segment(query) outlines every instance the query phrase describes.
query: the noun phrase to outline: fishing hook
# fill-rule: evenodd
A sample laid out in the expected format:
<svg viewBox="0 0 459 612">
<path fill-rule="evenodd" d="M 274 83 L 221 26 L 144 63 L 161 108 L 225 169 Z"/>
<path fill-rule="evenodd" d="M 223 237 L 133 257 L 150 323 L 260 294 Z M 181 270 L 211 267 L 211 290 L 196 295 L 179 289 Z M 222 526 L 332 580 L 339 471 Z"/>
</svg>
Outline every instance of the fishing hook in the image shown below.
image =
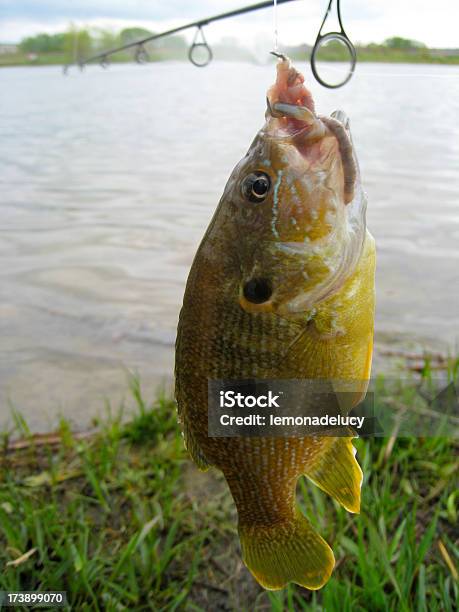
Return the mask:
<svg viewBox="0 0 459 612">
<path fill-rule="evenodd" d="M 284 54 L 274 51 L 272 51 L 269 53 L 276 57 L 282 59 L 284 62 L 287 58 Z"/>
<path fill-rule="evenodd" d="M 327 9 L 312 50 L 310 61 L 311 65 L 311 69 L 316 80 L 325 87 L 330 88 L 338 88 L 346 84 L 351 78 L 354 72 L 356 61 L 356 51 L 354 46 L 347 35 L 342 24 L 340 6 L 340 0 L 336 0 L 337 12 L 338 20 L 340 31 L 332 31 L 322 35 L 322 30 L 327 19 L 331 11 L 333 0 L 330 0 Z M 316 64 L 316 59 L 317 53 L 322 45 L 332 40 L 339 41 L 345 45 L 349 53 L 351 66 L 348 74 L 342 81 L 336 84 L 332 84 L 325 81 L 319 75 Z"/>
<path fill-rule="evenodd" d="M 198 25 L 193 41 L 188 53 L 188 57 L 191 63 L 198 67 L 205 67 L 211 62 L 213 58 L 213 54 L 211 49 L 205 38 L 204 33 L 202 29 L 202 25 L 207 25 L 203 23 L 203 24 Z M 195 51 L 199 48 L 206 50 L 207 56 L 203 61 L 198 61 L 194 56 Z M 198 36 L 202 37 L 201 38 L 201 42 L 197 42 Z"/>
</svg>

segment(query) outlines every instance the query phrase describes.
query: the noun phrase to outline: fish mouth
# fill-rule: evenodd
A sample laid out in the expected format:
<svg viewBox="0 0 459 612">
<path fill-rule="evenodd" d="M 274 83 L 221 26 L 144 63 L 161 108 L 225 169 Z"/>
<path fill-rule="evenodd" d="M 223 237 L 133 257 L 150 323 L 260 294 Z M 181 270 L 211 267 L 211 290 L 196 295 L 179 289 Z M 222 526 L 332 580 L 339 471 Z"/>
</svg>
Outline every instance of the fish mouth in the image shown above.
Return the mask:
<svg viewBox="0 0 459 612">
<path fill-rule="evenodd" d="M 288 103 L 276 102 L 272 104 L 267 96 L 267 114 L 272 117 L 277 118 L 291 118 L 309 125 L 313 124 L 321 119 L 321 117 L 317 116 L 307 107 Z M 343 110 L 337 110 L 330 114 L 330 117 L 336 120 L 349 132 L 350 130 L 350 122 L 348 117 Z"/>
<path fill-rule="evenodd" d="M 267 97 L 271 106 L 277 103 L 284 103 L 292 105 L 305 107 L 314 113 L 314 102 L 311 94 L 304 84 L 304 76 L 295 68 L 287 57 L 280 55 L 280 59 L 277 65 L 277 74 L 275 83 L 268 89 Z"/>
<path fill-rule="evenodd" d="M 269 89 L 267 93 L 267 109 L 266 114 L 267 124 L 264 132 L 267 137 L 293 144 L 301 154 L 305 154 L 310 146 L 319 141 L 326 136 L 333 135 L 337 138 L 344 163 L 349 172 L 349 184 L 355 179 L 352 160 L 352 144 L 349 128 L 349 120 L 346 114 L 340 110 L 333 112 L 330 117 L 318 116 L 315 111 L 314 103 L 311 92 L 307 89 L 304 83 L 304 76 L 294 67 L 289 59 L 281 54 L 273 53 L 279 58 L 276 81 Z"/>
<path fill-rule="evenodd" d="M 266 113 L 267 123 L 265 131 L 265 136 L 293 145 L 299 154 L 300 163 L 305 158 L 313 158 L 320 154 L 320 149 L 314 146 L 327 137 L 336 137 L 343 168 L 344 182 L 344 203 L 348 204 L 353 200 L 357 175 L 357 165 L 353 152 L 353 147 L 348 118 L 344 111 L 340 110 L 335 111 L 328 117 L 316 115 L 312 95 L 304 84 L 304 77 L 292 65 L 288 58 L 281 56 L 277 66 L 277 80 L 267 93 L 267 109 Z"/>
<path fill-rule="evenodd" d="M 286 119 L 291 121 L 276 127 L 280 128 L 274 136 L 281 137 L 285 135 L 297 137 L 301 135 L 302 139 L 310 143 L 314 142 L 322 138 L 329 132 L 334 132 L 333 128 L 328 130 L 330 118 L 342 126 L 350 140 L 350 122 L 348 117 L 345 112 L 341 110 L 337 110 L 331 113 L 330 117 L 316 116 L 308 107 L 296 105 L 288 103 L 276 102 L 272 104 L 267 97 L 267 115 L 276 119 Z"/>
<path fill-rule="evenodd" d="M 304 77 L 292 64 L 288 58 L 280 54 L 275 54 L 279 59 L 277 66 L 277 74 L 275 83 L 271 86 L 267 93 L 267 105 L 266 118 L 268 122 L 268 133 L 272 136 L 279 138 L 296 136 L 302 133 L 311 131 L 314 127 L 319 125 L 314 109 L 314 102 L 311 94 L 304 84 Z"/>
<path fill-rule="evenodd" d="M 280 118 L 289 118 L 301 121 L 307 124 L 313 123 L 317 119 L 315 115 L 308 107 L 284 102 L 274 102 L 272 105 L 268 96 L 267 99 L 267 112 L 271 117 Z"/>
<path fill-rule="evenodd" d="M 270 52 L 279 58 L 277 66 L 277 74 L 275 83 L 270 87 L 267 93 L 267 119 L 271 118 L 284 119 L 284 127 L 293 131 L 312 125 L 321 119 L 316 115 L 314 101 L 311 93 L 304 84 L 305 78 L 293 65 L 288 57 L 280 53 Z M 336 111 L 330 116 L 338 121 L 347 129 L 349 124 L 348 118 L 343 111 Z"/>
</svg>

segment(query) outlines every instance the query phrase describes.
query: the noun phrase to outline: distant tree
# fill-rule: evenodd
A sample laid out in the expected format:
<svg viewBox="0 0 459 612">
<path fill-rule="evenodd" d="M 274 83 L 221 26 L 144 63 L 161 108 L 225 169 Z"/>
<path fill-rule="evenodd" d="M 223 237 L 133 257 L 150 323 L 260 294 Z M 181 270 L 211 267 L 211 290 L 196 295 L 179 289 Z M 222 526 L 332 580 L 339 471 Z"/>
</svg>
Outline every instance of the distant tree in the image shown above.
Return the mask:
<svg viewBox="0 0 459 612">
<path fill-rule="evenodd" d="M 396 36 L 389 38 L 384 41 L 384 45 L 390 48 L 399 49 L 425 48 L 426 46 L 424 43 L 401 37 Z"/>
<path fill-rule="evenodd" d="M 93 44 L 92 38 L 88 29 L 78 28 L 71 24 L 68 31 L 65 34 L 65 45 L 64 49 L 69 58 L 76 60 L 83 58 L 91 52 Z"/>
<path fill-rule="evenodd" d="M 124 28 L 119 34 L 119 37 L 122 45 L 128 44 L 132 42 L 146 38 L 154 34 L 149 30 L 144 28 L 136 27 Z"/>
<path fill-rule="evenodd" d="M 98 50 L 108 50 L 117 47 L 121 44 L 121 39 L 120 34 L 115 32 L 110 29 L 98 28 L 93 30 L 93 34 L 92 39 L 94 48 Z"/>
<path fill-rule="evenodd" d="M 65 49 L 65 34 L 61 33 L 52 35 L 43 33 L 23 39 L 18 47 L 25 53 L 40 53 L 63 52 Z"/>
</svg>

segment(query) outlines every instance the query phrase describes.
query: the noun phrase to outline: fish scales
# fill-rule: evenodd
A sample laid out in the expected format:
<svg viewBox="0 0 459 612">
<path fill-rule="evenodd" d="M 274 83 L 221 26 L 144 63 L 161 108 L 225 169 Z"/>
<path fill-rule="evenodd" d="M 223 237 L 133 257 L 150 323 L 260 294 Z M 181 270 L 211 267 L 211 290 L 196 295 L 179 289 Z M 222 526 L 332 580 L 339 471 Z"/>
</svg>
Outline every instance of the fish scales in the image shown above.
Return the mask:
<svg viewBox="0 0 459 612">
<path fill-rule="evenodd" d="M 356 382 L 355 404 L 364 396 L 371 366 L 374 310 L 375 243 L 365 227 L 365 200 L 348 126 L 334 118 L 322 121 L 315 113 L 311 95 L 304 86 L 302 76 L 286 58 L 279 61 L 277 81 L 268 93 L 267 122 L 231 175 L 214 216 L 195 257 L 188 280 L 179 322 L 176 347 L 176 398 L 187 447 L 200 469 L 214 466 L 223 472 L 237 507 L 239 532 L 244 562 L 261 585 L 268 589 L 282 589 L 290 580 L 314 590 L 327 582 L 334 565 L 333 552 L 296 505 L 295 491 L 298 478 L 303 474 L 352 512 L 359 512 L 362 475 L 349 437 L 209 437 L 208 432 L 208 381 L 219 379 L 336 379 Z"/>
</svg>

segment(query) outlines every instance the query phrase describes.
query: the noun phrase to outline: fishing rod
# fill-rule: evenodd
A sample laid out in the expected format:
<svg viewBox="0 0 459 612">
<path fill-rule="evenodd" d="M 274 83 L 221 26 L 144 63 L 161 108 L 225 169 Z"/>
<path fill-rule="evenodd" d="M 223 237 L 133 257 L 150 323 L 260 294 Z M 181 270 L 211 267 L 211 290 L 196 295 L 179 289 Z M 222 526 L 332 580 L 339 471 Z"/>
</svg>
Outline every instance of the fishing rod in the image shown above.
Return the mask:
<svg viewBox="0 0 459 612">
<path fill-rule="evenodd" d="M 98 61 L 102 63 L 104 67 L 107 65 L 107 58 L 111 55 L 132 48 L 137 47 L 136 60 L 141 62 L 146 60 L 148 55 L 144 48 L 145 44 L 163 37 L 169 36 L 188 29 L 197 28 L 197 31 L 189 53 L 189 58 L 191 62 L 200 67 L 207 65 L 212 60 L 212 53 L 210 47 L 204 37 L 202 28 L 210 23 L 266 8 L 273 6 L 273 0 L 266 1 L 240 8 L 186 24 L 157 34 L 153 34 L 140 40 L 131 42 L 104 52 L 99 53 L 76 63 L 82 68 L 93 61 Z M 198 46 L 206 46 L 208 53 L 208 59 L 204 63 L 195 61 L 191 52 L 193 48 Z M 196 42 L 196 37 L 201 32 L 203 42 L 200 43 Z M 293 1 L 295 0 L 277 0 L 278 5 Z M 138 55 L 140 49 L 140 60 Z"/>
<path fill-rule="evenodd" d="M 214 57 L 212 51 L 204 36 L 203 27 L 214 22 L 248 13 L 293 1 L 295 0 L 277 0 L 274 4 L 272 0 L 267 0 L 258 3 L 192 22 L 157 34 L 153 34 L 142 39 L 134 41 L 74 62 L 82 70 L 90 63 L 98 61 L 103 68 L 108 68 L 108 56 L 130 49 L 135 49 L 135 60 L 139 63 L 145 63 L 150 59 L 144 45 L 152 41 L 181 32 L 188 29 L 196 28 L 196 32 L 188 53 L 189 60 L 197 67 L 206 67 Z M 330 32 L 326 34 L 322 34 L 323 27 L 331 11 L 332 5 L 334 0 L 330 0 L 311 54 L 311 67 L 314 76 L 319 83 L 328 88 L 337 88 L 348 82 L 354 71 L 356 60 L 356 54 L 354 46 L 347 36 L 342 25 L 340 7 L 340 0 L 336 0 L 338 19 L 340 27 L 340 32 Z M 317 54 L 321 46 L 332 41 L 338 41 L 345 44 L 351 59 L 351 67 L 347 76 L 340 82 L 336 84 L 329 84 L 318 75 L 317 63 Z M 205 51 L 207 55 L 204 59 L 199 60 L 196 55 L 196 51 Z M 66 75 L 71 65 L 70 63 L 63 66 L 63 71 Z"/>
<path fill-rule="evenodd" d="M 336 0 L 337 15 L 340 31 L 334 31 L 323 34 L 322 30 L 332 10 L 333 0 L 330 0 L 312 50 L 310 61 L 311 65 L 311 69 L 316 80 L 322 85 L 328 88 L 337 88 L 346 84 L 353 75 L 357 59 L 355 47 L 348 37 L 344 29 L 342 22 L 341 13 L 340 0 Z M 319 74 L 317 64 L 317 54 L 321 47 L 326 45 L 331 42 L 338 42 L 344 45 L 349 54 L 350 62 L 350 66 L 348 74 L 339 82 L 332 84 L 323 80 Z"/>
</svg>

